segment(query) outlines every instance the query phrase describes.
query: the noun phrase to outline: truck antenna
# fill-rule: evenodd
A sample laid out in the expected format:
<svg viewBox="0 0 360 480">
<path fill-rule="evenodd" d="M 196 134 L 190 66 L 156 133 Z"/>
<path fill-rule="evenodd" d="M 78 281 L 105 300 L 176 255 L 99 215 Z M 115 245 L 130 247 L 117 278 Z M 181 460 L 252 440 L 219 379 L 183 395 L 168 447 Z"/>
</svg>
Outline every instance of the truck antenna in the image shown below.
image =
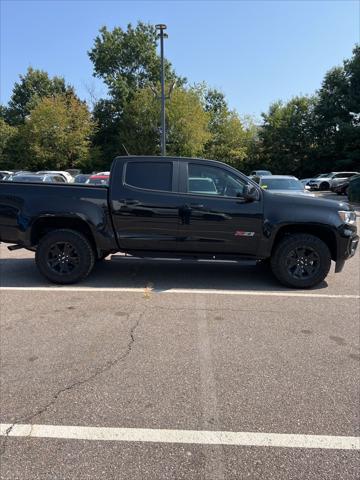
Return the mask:
<svg viewBox="0 0 360 480">
<path fill-rule="evenodd" d="M 130 155 L 127 149 L 123 143 L 122 146 L 124 149 L 127 155 L 127 156 L 131 156 Z"/>
</svg>

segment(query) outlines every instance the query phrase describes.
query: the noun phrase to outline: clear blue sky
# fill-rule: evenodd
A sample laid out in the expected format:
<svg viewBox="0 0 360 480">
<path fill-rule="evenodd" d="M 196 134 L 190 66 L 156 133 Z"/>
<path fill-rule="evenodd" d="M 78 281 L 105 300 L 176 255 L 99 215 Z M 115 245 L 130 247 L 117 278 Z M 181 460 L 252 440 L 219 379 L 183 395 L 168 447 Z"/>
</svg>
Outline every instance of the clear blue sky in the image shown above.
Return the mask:
<svg viewBox="0 0 360 480">
<path fill-rule="evenodd" d="M 10 97 L 13 84 L 29 66 L 46 70 L 52 75 L 61 75 L 75 87 L 80 97 L 88 99 L 88 88 L 95 88 L 97 95 L 106 96 L 106 87 L 92 77 L 92 65 L 87 55 L 100 26 L 105 25 L 109 28 L 119 25 L 124 28 L 130 22 L 167 23 L 169 36 L 166 42 L 166 54 L 178 73 L 187 77 L 191 83 L 205 81 L 225 93 L 232 108 L 236 108 L 241 114 L 252 114 L 258 118 L 261 112 L 266 110 L 271 102 L 278 99 L 288 99 L 297 94 L 311 94 L 319 87 L 326 71 L 351 55 L 354 44 L 360 42 L 359 23 L 359 1 L 209 1 L 151 1 L 45 0 L 41 1 L 23 0 L 1 0 L 1 102 L 6 103 Z"/>
</svg>

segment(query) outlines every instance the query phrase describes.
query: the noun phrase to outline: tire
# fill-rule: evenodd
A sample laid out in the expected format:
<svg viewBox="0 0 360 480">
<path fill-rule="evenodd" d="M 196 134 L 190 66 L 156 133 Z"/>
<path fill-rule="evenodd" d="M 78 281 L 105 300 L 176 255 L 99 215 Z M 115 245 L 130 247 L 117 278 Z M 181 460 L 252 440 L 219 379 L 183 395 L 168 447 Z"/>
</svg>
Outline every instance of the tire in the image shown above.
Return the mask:
<svg viewBox="0 0 360 480">
<path fill-rule="evenodd" d="M 309 234 L 293 234 L 284 237 L 277 245 L 271 259 L 271 268 L 273 273 L 280 283 L 288 287 L 295 288 L 310 288 L 322 282 L 328 274 L 331 264 L 331 255 L 328 246 L 321 240 L 317 237 Z"/>
<path fill-rule="evenodd" d="M 319 190 L 323 191 L 325 190 L 329 190 L 330 186 L 328 182 L 322 182 L 319 186 Z"/>
<path fill-rule="evenodd" d="M 60 229 L 49 232 L 41 239 L 37 248 L 35 258 L 36 264 L 41 274 L 50 281 L 57 284 L 70 284 L 78 282 L 86 278 L 94 267 L 95 257 L 93 249 L 88 239 L 82 234 L 76 231 L 68 229 Z"/>
</svg>

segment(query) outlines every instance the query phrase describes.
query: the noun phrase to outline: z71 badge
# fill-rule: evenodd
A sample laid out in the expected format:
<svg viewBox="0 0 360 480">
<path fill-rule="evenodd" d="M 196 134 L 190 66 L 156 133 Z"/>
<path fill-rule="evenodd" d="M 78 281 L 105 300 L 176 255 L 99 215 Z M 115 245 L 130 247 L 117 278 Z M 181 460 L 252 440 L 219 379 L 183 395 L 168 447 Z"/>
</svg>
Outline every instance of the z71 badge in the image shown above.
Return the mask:
<svg viewBox="0 0 360 480">
<path fill-rule="evenodd" d="M 247 231 L 237 230 L 234 235 L 236 236 L 243 237 L 253 237 L 255 234 L 255 232 Z"/>
</svg>

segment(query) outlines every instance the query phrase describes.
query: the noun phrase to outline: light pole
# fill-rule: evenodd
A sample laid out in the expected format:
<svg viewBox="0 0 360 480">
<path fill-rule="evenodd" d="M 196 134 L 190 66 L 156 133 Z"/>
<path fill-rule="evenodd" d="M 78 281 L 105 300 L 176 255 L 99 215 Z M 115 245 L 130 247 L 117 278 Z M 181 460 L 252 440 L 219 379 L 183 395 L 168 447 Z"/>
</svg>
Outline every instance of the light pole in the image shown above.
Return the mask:
<svg viewBox="0 0 360 480">
<path fill-rule="evenodd" d="M 160 44 L 161 70 L 161 139 L 160 137 L 161 143 L 161 152 L 162 156 L 166 156 L 166 130 L 165 107 L 165 81 L 164 58 L 164 40 L 167 36 L 167 34 L 163 32 L 168 28 L 165 24 L 158 24 L 154 27 L 159 30 Z"/>
</svg>

